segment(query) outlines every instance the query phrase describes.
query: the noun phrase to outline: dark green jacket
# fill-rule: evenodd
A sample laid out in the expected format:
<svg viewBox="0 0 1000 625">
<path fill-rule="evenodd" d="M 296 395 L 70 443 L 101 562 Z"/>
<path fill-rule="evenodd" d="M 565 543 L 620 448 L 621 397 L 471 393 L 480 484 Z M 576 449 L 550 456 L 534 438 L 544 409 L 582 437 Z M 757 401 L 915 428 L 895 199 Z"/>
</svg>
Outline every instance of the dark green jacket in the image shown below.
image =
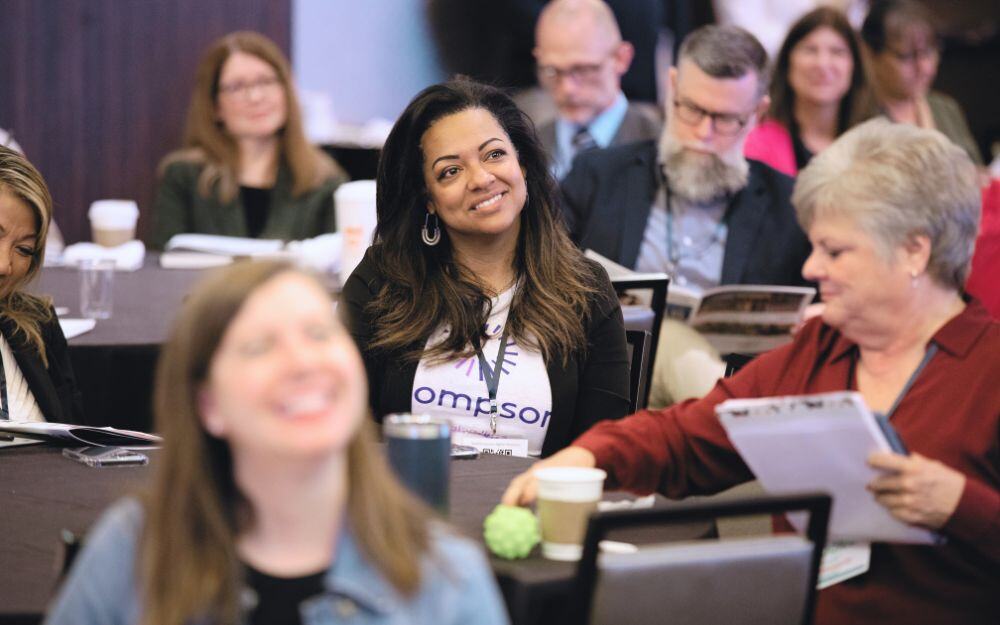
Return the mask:
<svg viewBox="0 0 1000 625">
<path fill-rule="evenodd" d="M 965 150 L 976 165 L 983 166 L 982 158 L 975 140 L 970 130 L 961 106 L 951 97 L 939 92 L 931 91 L 927 96 L 927 100 L 936 128 L 950 139 L 957 145 Z"/>
<path fill-rule="evenodd" d="M 244 237 L 248 236 L 244 209 L 238 195 L 230 202 L 223 204 L 215 196 L 205 197 L 198 192 L 198 178 L 204 165 L 198 162 L 176 161 L 166 167 L 159 186 L 154 204 L 154 222 L 151 246 L 161 250 L 173 235 L 183 233 L 194 233 Z M 283 166 L 279 169 L 271 197 L 271 204 L 265 226 L 259 239 L 303 240 L 334 231 L 335 223 L 333 192 L 346 178 L 333 176 L 316 189 L 296 198 L 291 195 L 292 179 L 287 167 Z"/>
</svg>

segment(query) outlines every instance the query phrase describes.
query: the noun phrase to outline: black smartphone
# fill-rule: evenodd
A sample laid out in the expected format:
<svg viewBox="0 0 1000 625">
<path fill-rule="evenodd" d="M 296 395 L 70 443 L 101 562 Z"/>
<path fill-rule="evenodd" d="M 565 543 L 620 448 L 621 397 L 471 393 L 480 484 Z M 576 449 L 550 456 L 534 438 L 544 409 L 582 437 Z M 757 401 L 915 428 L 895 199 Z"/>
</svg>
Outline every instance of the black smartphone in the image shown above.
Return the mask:
<svg viewBox="0 0 1000 625">
<path fill-rule="evenodd" d="M 875 414 L 876 421 L 886 438 L 893 452 L 902 455 L 908 455 L 909 453 L 907 448 L 896 430 L 890 422 L 888 418 L 880 414 Z"/>
<path fill-rule="evenodd" d="M 454 459 L 475 459 L 479 457 L 479 451 L 474 447 L 463 445 L 453 445 L 451 447 L 450 457 Z"/>
</svg>

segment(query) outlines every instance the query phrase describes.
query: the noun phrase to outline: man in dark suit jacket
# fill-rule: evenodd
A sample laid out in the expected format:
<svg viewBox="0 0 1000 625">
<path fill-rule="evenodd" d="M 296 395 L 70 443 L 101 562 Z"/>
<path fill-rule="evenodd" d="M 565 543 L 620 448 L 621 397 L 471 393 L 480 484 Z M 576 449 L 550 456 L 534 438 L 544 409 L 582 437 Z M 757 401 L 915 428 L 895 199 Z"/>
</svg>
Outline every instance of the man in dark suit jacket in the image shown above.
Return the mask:
<svg viewBox="0 0 1000 625">
<path fill-rule="evenodd" d="M 656 144 L 652 140 L 581 155 L 563 184 L 572 236 L 582 249 L 591 249 L 626 267 L 635 268 L 648 221 L 657 195 L 662 187 Z M 805 283 L 801 274 L 802 266 L 810 251 L 810 246 L 796 219 L 789 200 L 794 180 L 758 161 L 748 161 L 747 186 L 737 191 L 728 201 L 724 218 L 728 230 L 718 284 L 766 284 L 799 285 Z M 672 272 L 673 267 L 645 268 Z"/>
<path fill-rule="evenodd" d="M 691 33 L 682 44 L 677 67 L 670 70 L 670 101 L 667 105 L 667 124 L 657 144 L 652 141 L 582 154 L 563 183 L 567 221 L 574 239 L 583 249 L 591 249 L 622 265 L 642 271 L 666 272 L 673 276 L 673 284 L 701 290 L 722 284 L 802 285 L 801 268 L 811 249 L 789 202 L 793 180 L 759 162 L 748 162 L 742 154 L 745 137 L 769 104 L 767 96 L 766 53 L 754 36 L 736 27 L 705 26 Z M 653 376 L 650 405 L 660 405 L 705 394 L 725 368 L 704 340 L 686 326 L 670 321 L 664 325 Z"/>
<path fill-rule="evenodd" d="M 539 82 L 553 99 L 557 110 L 557 119 L 538 127 L 539 138 L 552 157 L 554 174 L 560 179 L 568 172 L 575 156 L 588 150 L 656 138 L 660 133 L 659 111 L 652 105 L 628 102 L 621 90 L 621 79 L 633 61 L 634 49 L 629 42 L 623 41 L 612 11 L 602 0 L 553 0 L 541 13 L 536 28 L 536 46 L 533 52 L 537 62 Z"/>
<path fill-rule="evenodd" d="M 685 220 L 676 213 L 705 213 L 700 219 L 709 223 L 718 214 L 723 235 L 692 243 L 722 251 L 709 284 L 804 284 L 800 269 L 811 249 L 789 202 L 794 180 L 757 161 L 747 161 L 742 155 L 742 143 L 758 116 L 770 104 L 763 94 L 767 81 L 753 59 L 766 63 L 766 54 L 749 32 L 729 28 L 709 27 L 697 30 L 685 42 L 678 67 L 670 70 L 672 101 L 668 105 L 668 123 L 658 143 L 650 141 L 582 154 L 562 184 L 571 234 L 582 248 L 591 249 L 627 267 L 678 274 L 698 262 L 685 263 L 685 236 L 697 237 L 683 230 Z M 672 240 L 650 236 L 651 219 L 658 212 L 670 215 Z M 650 266 L 658 260 L 666 261 L 660 266 Z"/>
</svg>

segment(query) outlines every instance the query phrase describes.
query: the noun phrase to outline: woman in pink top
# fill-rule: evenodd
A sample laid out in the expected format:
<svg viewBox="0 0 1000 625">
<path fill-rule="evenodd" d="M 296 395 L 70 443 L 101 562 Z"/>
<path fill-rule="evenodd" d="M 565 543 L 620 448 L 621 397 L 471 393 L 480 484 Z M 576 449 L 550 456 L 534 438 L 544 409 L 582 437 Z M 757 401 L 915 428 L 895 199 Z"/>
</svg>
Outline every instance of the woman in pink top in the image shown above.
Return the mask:
<svg viewBox="0 0 1000 625">
<path fill-rule="evenodd" d="M 745 155 L 794 177 L 814 154 L 824 149 L 846 130 L 874 114 L 873 101 L 869 94 L 859 46 L 855 34 L 843 13 L 830 7 L 821 7 L 806 14 L 792 26 L 778 54 L 770 92 L 771 103 L 768 115 L 748 136 L 745 145 Z"/>
</svg>

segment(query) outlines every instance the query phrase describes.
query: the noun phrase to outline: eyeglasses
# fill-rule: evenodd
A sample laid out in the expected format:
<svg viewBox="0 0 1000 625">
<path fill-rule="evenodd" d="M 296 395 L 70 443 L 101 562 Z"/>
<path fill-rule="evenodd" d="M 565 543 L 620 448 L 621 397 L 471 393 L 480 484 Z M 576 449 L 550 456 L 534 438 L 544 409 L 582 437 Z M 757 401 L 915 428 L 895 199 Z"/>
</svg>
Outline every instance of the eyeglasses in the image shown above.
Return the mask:
<svg viewBox="0 0 1000 625">
<path fill-rule="evenodd" d="M 557 84 L 561 78 L 568 78 L 577 84 L 590 83 L 596 82 L 602 69 L 605 65 L 607 58 L 597 63 L 581 64 L 572 65 L 566 68 L 560 68 L 549 65 L 539 65 L 537 68 L 537 75 L 540 83 L 546 86 L 551 86 Z"/>
<path fill-rule="evenodd" d="M 886 47 L 886 51 L 897 61 L 903 64 L 912 64 L 920 61 L 929 60 L 936 60 L 940 57 L 941 51 L 941 46 L 940 44 L 914 49 L 906 52 Z"/>
<path fill-rule="evenodd" d="M 742 116 L 734 114 L 708 111 L 690 102 L 675 99 L 673 103 L 679 119 L 685 123 L 694 126 L 700 124 L 705 117 L 710 117 L 713 129 L 718 133 L 724 135 L 734 135 L 746 126 L 753 114 L 751 113 Z"/>
<path fill-rule="evenodd" d="M 219 93 L 231 96 L 236 96 L 247 97 L 253 90 L 268 91 L 280 85 L 282 81 L 276 76 L 267 76 L 248 81 L 238 81 L 219 85 L 218 89 Z"/>
</svg>

